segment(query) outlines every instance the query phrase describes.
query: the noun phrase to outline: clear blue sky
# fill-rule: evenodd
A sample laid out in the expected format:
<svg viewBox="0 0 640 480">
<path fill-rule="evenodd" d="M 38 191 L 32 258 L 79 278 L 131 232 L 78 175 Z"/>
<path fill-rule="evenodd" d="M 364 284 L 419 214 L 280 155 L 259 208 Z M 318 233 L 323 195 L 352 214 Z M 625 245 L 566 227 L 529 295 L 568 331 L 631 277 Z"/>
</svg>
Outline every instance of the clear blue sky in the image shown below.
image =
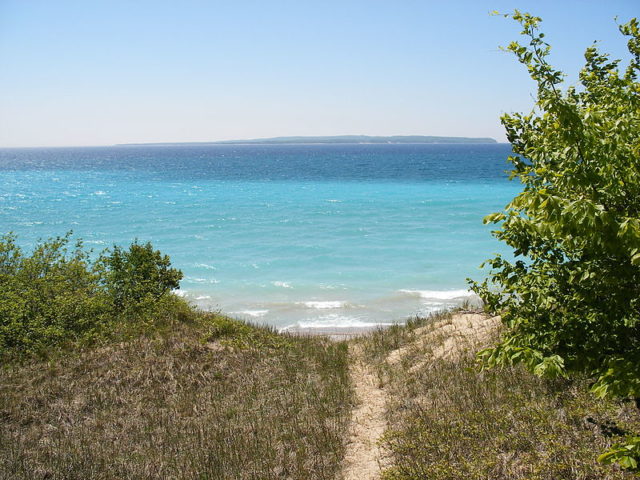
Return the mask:
<svg viewBox="0 0 640 480">
<path fill-rule="evenodd" d="M 627 58 L 624 38 L 618 33 L 614 17 L 622 22 L 640 14 L 639 0 L 467 1 L 396 0 L 284 1 L 177 1 L 0 0 L 0 146 L 103 145 L 132 142 L 197 141 L 296 135 L 368 134 L 373 135 L 414 134 L 464 136 L 488 136 L 505 141 L 499 117 L 504 112 L 527 110 L 531 106 L 533 86 L 521 64 L 497 48 L 518 37 L 518 26 L 511 20 L 487 15 L 490 10 L 512 11 L 515 7 L 544 17 L 543 28 L 553 48 L 552 63 L 572 74 L 569 81 L 575 81 L 584 49 L 596 39 L 613 56 Z"/>
</svg>

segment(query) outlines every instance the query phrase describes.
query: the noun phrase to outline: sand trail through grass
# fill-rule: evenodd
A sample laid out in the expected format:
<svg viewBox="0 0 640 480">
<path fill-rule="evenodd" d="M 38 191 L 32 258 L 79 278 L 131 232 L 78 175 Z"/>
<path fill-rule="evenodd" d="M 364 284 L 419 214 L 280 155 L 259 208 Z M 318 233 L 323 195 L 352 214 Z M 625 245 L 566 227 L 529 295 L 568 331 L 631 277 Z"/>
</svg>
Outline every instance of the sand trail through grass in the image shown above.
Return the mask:
<svg viewBox="0 0 640 480">
<path fill-rule="evenodd" d="M 350 372 L 357 403 L 352 412 L 349 436 L 344 461 L 343 476 L 345 480 L 373 480 L 379 478 L 380 469 L 383 453 L 378 444 L 379 439 L 386 429 L 385 414 L 386 395 L 381 385 L 377 374 L 373 368 L 365 362 L 361 344 L 351 344 L 350 352 L 351 360 Z"/>
<path fill-rule="evenodd" d="M 380 478 L 380 473 L 385 467 L 385 453 L 379 442 L 387 427 L 386 418 L 386 404 L 388 399 L 377 369 L 366 358 L 362 343 L 351 343 L 350 348 L 351 365 L 350 373 L 357 403 L 352 412 L 348 443 L 344 461 L 343 475 L 345 480 L 374 480 Z M 499 317 L 488 318 L 486 315 L 464 313 L 452 315 L 423 327 L 415 329 L 409 342 L 389 352 L 383 362 L 390 366 L 399 364 L 410 352 L 430 346 L 432 351 L 409 369 L 416 370 L 422 367 L 424 363 L 438 359 L 446 359 L 454 357 L 471 343 L 485 338 L 499 323 Z"/>
<path fill-rule="evenodd" d="M 385 455 L 385 462 L 379 477 L 385 480 L 411 480 L 422 478 L 437 480 L 482 479 L 503 480 L 619 480 L 631 478 L 634 474 L 598 464 L 594 456 L 619 440 L 594 425 L 614 424 L 627 431 L 637 431 L 638 419 L 633 406 L 596 399 L 589 391 L 589 378 L 549 379 L 536 377 L 519 365 L 480 371 L 476 352 L 494 343 L 500 332 L 500 318 L 469 312 L 455 312 L 410 320 L 406 325 L 377 331 L 358 340 L 368 364 L 376 372 L 386 394 L 384 417 L 387 427 L 378 442 Z"/>
</svg>

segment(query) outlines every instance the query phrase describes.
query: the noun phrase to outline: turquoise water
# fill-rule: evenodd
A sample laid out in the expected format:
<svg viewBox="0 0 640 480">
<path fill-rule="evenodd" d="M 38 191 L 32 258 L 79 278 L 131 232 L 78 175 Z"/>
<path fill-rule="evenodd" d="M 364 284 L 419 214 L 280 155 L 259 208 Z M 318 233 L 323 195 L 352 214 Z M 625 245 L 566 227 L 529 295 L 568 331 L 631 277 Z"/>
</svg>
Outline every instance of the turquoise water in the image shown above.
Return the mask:
<svg viewBox="0 0 640 480">
<path fill-rule="evenodd" d="M 478 264 L 496 252 L 507 253 L 482 224 L 482 216 L 501 209 L 521 188 L 505 178 L 507 145 L 298 145 L 270 146 L 105 147 L 101 148 L 0 150 L 0 220 L 3 232 L 14 231 L 26 249 L 38 239 L 71 231 L 97 251 L 114 244 L 127 244 L 136 238 L 153 244 L 171 256 L 173 264 L 184 271 L 181 293 L 200 306 L 283 328 L 361 326 L 394 322 L 459 302 L 468 296 L 465 277 L 483 278 Z"/>
</svg>

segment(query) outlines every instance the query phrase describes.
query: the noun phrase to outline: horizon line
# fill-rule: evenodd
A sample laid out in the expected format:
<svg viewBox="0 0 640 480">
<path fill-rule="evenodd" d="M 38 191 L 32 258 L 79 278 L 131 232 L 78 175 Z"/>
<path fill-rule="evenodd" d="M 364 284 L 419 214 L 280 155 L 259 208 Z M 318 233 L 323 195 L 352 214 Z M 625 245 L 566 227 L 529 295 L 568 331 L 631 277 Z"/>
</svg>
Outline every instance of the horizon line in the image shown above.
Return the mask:
<svg viewBox="0 0 640 480">
<path fill-rule="evenodd" d="M 491 144 L 508 144 L 508 141 L 499 141 L 492 137 L 478 137 L 431 135 L 354 135 L 343 134 L 339 135 L 305 135 L 264 137 L 245 139 L 212 140 L 192 141 L 162 141 L 98 144 L 52 145 L 8 146 L 0 145 L 0 149 L 26 149 L 49 148 L 93 148 L 139 146 L 156 146 L 221 145 L 293 145 L 352 144 L 375 144 L 379 145 L 390 144 L 489 144 L 485 142 L 466 142 L 462 143 L 450 142 L 390 142 L 386 143 L 378 142 L 338 142 L 334 143 L 322 142 L 296 142 L 292 141 L 287 143 L 260 143 L 282 139 L 340 138 L 351 137 L 378 138 L 393 138 L 424 137 L 446 139 L 492 140 Z"/>
</svg>

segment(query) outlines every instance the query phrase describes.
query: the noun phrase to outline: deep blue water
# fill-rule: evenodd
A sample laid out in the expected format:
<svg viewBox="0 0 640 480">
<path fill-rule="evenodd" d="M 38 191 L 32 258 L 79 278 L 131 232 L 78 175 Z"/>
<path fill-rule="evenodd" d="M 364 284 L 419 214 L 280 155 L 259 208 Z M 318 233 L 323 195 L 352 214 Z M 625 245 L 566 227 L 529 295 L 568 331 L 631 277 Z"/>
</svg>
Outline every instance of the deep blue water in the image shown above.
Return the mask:
<svg viewBox="0 0 640 480">
<path fill-rule="evenodd" d="M 26 249 L 39 239 L 72 231 L 97 251 L 115 243 L 126 245 L 136 238 L 154 243 L 186 274 L 181 289 L 197 304 L 277 326 L 353 326 L 395 321 L 447 305 L 467 296 L 465 277 L 482 278 L 478 265 L 494 253 L 506 251 L 490 234 L 490 227 L 482 225 L 482 216 L 501 209 L 521 188 L 506 178 L 508 144 L 489 145 L 284 145 L 134 146 L 33 149 L 0 149 L 0 222 L 4 232 L 13 231 Z"/>
</svg>

